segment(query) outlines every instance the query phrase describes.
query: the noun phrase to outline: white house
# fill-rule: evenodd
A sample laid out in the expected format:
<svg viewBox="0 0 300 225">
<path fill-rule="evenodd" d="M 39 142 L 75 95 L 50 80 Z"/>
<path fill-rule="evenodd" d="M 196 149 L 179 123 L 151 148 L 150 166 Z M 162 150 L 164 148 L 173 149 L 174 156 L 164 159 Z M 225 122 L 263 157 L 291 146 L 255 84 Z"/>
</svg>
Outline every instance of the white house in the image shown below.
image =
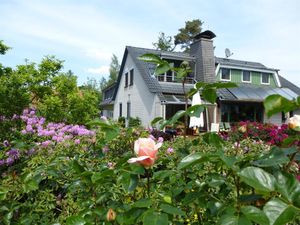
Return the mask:
<svg viewBox="0 0 300 225">
<path fill-rule="evenodd" d="M 181 83 L 171 71 L 157 76 L 153 75 L 156 65 L 139 60 L 138 57 L 144 54 L 149 53 L 156 54 L 178 67 L 182 61 L 188 61 L 193 71 L 189 76 L 186 86 L 186 91 L 193 87 L 195 82 L 199 81 L 210 82 L 221 81 L 225 82 L 230 81 L 238 84 L 238 88 L 227 88 L 218 90 L 218 99 L 217 104 L 209 106 L 205 116 L 205 125 L 208 129 L 211 123 L 230 122 L 235 122 L 245 120 L 281 124 L 286 119 L 284 115 L 278 114 L 268 119 L 265 114 L 262 103 L 265 97 L 271 94 L 280 94 L 289 99 L 293 99 L 300 95 L 300 88 L 296 86 L 278 74 L 278 69 L 269 68 L 260 63 L 215 57 L 214 52 L 213 39 L 216 35 L 210 31 L 204 31 L 196 36 L 191 46 L 190 53 L 174 52 L 170 52 L 127 46 L 125 50 L 117 82 L 104 90 L 104 98 L 101 106 L 103 110 L 103 114 L 116 120 L 120 117 L 140 117 L 143 126 L 149 126 L 150 122 L 156 117 L 169 118 L 180 109 L 184 109 L 184 91 Z M 300 109 L 295 113 L 300 114 Z"/>
</svg>

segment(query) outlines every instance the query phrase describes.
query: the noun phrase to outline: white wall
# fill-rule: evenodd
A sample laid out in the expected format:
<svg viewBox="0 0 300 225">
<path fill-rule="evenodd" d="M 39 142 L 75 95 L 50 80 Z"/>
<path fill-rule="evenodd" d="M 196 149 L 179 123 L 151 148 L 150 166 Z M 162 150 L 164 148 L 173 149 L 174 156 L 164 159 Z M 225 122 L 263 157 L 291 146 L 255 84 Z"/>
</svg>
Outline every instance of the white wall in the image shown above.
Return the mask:
<svg viewBox="0 0 300 225">
<path fill-rule="evenodd" d="M 140 73 L 137 69 L 130 55 L 128 53 L 127 57 L 122 75 L 118 89 L 114 105 L 114 118 L 116 121 L 119 117 L 119 104 L 122 103 L 122 116 L 126 118 L 127 116 L 127 102 L 130 101 L 131 103 L 131 117 L 139 117 L 141 120 L 143 126 L 148 127 L 152 119 L 158 116 L 161 116 L 161 103 L 157 95 L 150 92 L 145 82 Z M 133 85 L 125 88 L 125 73 L 130 71 L 133 67 L 134 73 Z M 128 84 L 130 81 L 130 77 L 128 74 Z"/>
</svg>

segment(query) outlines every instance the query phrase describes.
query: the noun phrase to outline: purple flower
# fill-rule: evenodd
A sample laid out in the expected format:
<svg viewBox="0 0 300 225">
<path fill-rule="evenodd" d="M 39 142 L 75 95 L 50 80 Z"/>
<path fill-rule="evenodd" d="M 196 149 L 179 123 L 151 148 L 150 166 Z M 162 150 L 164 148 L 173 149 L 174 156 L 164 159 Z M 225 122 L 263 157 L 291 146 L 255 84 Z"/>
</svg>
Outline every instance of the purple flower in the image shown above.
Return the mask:
<svg viewBox="0 0 300 225">
<path fill-rule="evenodd" d="M 153 135 L 149 135 L 149 138 L 155 141 L 156 141 L 156 139 Z"/>
<path fill-rule="evenodd" d="M 0 166 L 4 165 L 6 162 L 6 160 L 0 160 Z"/>
<path fill-rule="evenodd" d="M 16 160 L 20 157 L 20 152 L 16 149 L 12 149 L 6 152 L 7 157 L 8 156 L 11 157 Z"/>
<path fill-rule="evenodd" d="M 49 140 L 47 140 L 41 143 L 42 147 L 47 147 L 51 144 L 53 143 Z"/>
<path fill-rule="evenodd" d="M 10 146 L 10 144 L 8 140 L 5 140 L 3 143 L 4 146 L 6 147 Z"/>
<path fill-rule="evenodd" d="M 168 155 L 169 154 L 173 154 L 174 153 L 174 149 L 171 147 L 170 146 L 167 150 Z"/>
<path fill-rule="evenodd" d="M 74 143 L 77 145 L 81 144 L 80 143 L 80 139 L 75 139 Z"/>
<path fill-rule="evenodd" d="M 32 149 L 31 149 L 27 151 L 27 155 L 30 156 L 33 154 L 34 154 L 35 150 L 33 147 Z"/>
<path fill-rule="evenodd" d="M 108 169 L 114 169 L 114 167 L 116 164 L 117 163 L 109 162 L 107 164 Z"/>
<path fill-rule="evenodd" d="M 9 158 L 6 159 L 6 164 L 9 166 L 13 164 L 14 163 L 14 159 L 9 157 Z"/>
<path fill-rule="evenodd" d="M 158 139 L 158 143 L 163 143 L 164 140 L 163 137 L 159 137 Z"/>
</svg>

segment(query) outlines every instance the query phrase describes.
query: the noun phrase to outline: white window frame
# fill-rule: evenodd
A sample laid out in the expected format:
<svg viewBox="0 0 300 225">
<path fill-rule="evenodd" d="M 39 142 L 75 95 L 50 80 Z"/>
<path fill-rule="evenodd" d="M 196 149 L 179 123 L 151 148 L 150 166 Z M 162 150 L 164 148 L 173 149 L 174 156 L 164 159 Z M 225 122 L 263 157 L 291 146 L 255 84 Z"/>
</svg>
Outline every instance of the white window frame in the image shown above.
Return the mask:
<svg viewBox="0 0 300 225">
<path fill-rule="evenodd" d="M 270 79 L 270 74 L 268 73 L 261 73 L 261 84 L 266 85 L 270 85 L 270 81 L 271 77 Z M 264 83 L 263 80 L 263 74 L 267 74 L 268 76 L 268 83 Z"/>
<path fill-rule="evenodd" d="M 227 68 L 221 68 L 220 79 L 222 81 L 231 81 L 231 69 Z M 229 71 L 229 79 L 224 79 L 222 78 L 223 70 L 224 69 L 230 70 Z"/>
<path fill-rule="evenodd" d="M 252 83 L 252 80 L 251 71 L 247 70 L 242 70 L 242 82 L 245 83 Z M 244 72 L 249 72 L 250 78 L 250 80 L 248 81 L 244 80 Z"/>
</svg>

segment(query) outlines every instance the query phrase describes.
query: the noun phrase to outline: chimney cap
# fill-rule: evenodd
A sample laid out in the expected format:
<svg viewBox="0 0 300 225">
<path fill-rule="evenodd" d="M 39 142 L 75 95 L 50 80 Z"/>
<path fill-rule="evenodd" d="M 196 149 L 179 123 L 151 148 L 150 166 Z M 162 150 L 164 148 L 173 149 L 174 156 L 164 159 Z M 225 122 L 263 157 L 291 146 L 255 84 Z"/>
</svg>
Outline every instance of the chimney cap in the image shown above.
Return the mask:
<svg viewBox="0 0 300 225">
<path fill-rule="evenodd" d="M 200 33 L 194 36 L 194 40 L 195 38 L 196 40 L 201 38 L 212 39 L 216 37 L 216 36 L 212 31 L 208 30 L 205 31 Z"/>
</svg>

